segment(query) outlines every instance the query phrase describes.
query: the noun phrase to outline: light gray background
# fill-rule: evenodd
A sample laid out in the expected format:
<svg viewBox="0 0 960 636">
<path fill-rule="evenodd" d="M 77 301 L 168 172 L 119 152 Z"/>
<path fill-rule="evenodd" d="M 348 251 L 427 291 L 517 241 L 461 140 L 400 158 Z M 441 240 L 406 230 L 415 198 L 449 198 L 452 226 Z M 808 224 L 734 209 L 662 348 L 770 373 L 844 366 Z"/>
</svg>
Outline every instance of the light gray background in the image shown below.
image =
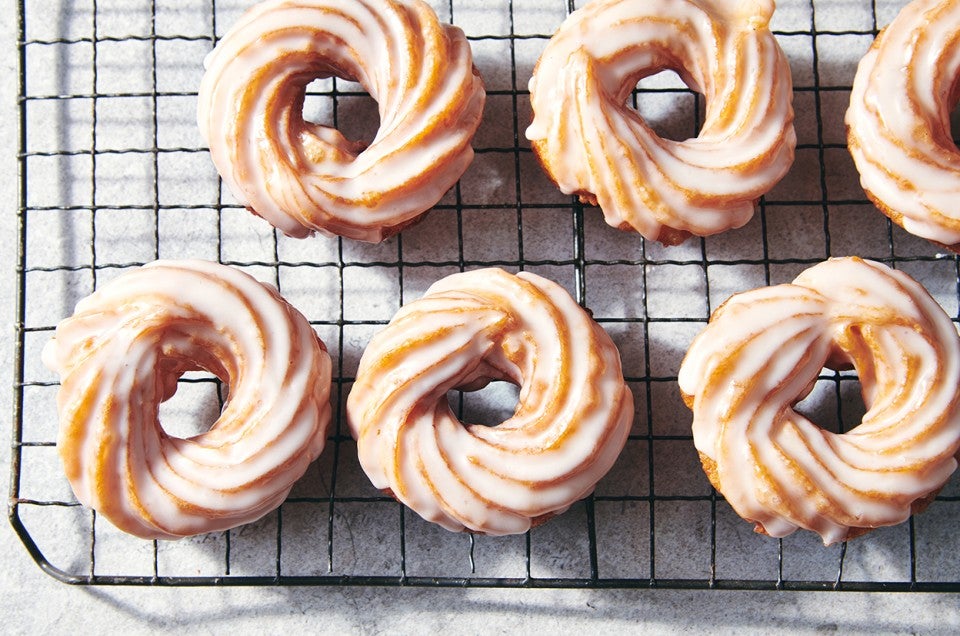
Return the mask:
<svg viewBox="0 0 960 636">
<path fill-rule="evenodd" d="M 199 633 L 233 630 L 250 633 L 294 629 L 331 631 L 423 633 L 453 630 L 460 632 L 507 632 L 543 630 L 570 632 L 604 628 L 683 632 L 691 629 L 724 632 L 759 632 L 774 629 L 806 631 L 916 632 L 956 631 L 960 626 L 956 595 L 703 592 L 647 590 L 454 590 L 331 588 L 168 589 L 118 588 L 72 588 L 47 577 L 33 564 L 10 528 L 5 523 L 0 531 L 0 556 L 3 560 L 2 602 L 5 612 L 4 630 L 18 632 L 66 632 L 74 629 L 142 632 L 159 628 L 188 628 Z M 8 308 L 4 322 L 7 335 L 0 343 L 0 386 L 11 387 L 15 266 L 17 179 L 17 139 L 15 5 L 11 0 L 0 0 L 0 139 L 0 268 L 0 298 Z M 818 16 L 847 24 L 837 12 L 856 9 L 864 3 L 818 3 Z M 618 297 L 615 290 L 588 299 L 592 306 L 610 306 Z M 11 390 L 0 391 L 0 413 L 11 413 Z M 0 453 L 0 474 L 8 474 L 9 452 Z M 742 280 L 729 281 L 730 291 L 746 286 Z M 811 545 L 811 557 L 816 559 L 818 547 Z M 794 170 L 804 171 L 802 162 Z"/>
</svg>

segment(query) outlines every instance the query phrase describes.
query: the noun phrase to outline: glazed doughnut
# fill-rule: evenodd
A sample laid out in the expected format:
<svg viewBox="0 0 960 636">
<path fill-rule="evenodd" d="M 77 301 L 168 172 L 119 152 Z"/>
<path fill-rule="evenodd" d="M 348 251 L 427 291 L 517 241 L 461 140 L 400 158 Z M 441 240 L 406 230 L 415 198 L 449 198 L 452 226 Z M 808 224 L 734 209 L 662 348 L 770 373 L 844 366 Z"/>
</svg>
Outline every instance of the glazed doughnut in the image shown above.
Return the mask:
<svg viewBox="0 0 960 636">
<path fill-rule="evenodd" d="M 608 224 L 672 246 L 692 235 L 706 236 L 744 225 L 753 215 L 755 201 L 781 179 L 792 164 L 796 139 L 793 124 L 791 75 L 787 60 L 766 25 L 775 9 L 772 0 L 733 2 L 717 0 L 595 0 L 570 15 L 550 41 L 537 64 L 529 86 L 534 118 L 526 134 L 549 176 L 565 194 L 578 194 L 582 202 L 599 205 Z M 626 102 L 638 80 L 667 69 L 676 71 L 690 88 L 705 95 L 706 109 L 702 130 L 696 138 L 678 142 L 660 138 Z"/>
<path fill-rule="evenodd" d="M 365 349 L 346 407 L 351 434 L 357 439 L 360 464 L 376 488 L 386 490 L 421 516 L 450 530 L 500 535 L 520 533 L 562 511 L 592 491 L 597 481 L 609 470 L 626 442 L 633 416 L 633 398 L 622 377 L 619 353 L 607 334 L 559 285 L 527 272 L 512 275 L 498 269 L 484 269 L 450 276 L 434 284 L 422 298 L 403 307 Z M 497 379 L 520 385 L 519 401 L 513 416 L 495 427 L 461 423 L 451 410 L 446 397 L 449 390 L 476 390 Z"/>
<path fill-rule="evenodd" d="M 860 174 L 861 184 L 868 196 L 882 212 L 906 231 L 960 252 L 960 208 L 956 205 L 960 191 L 960 151 L 952 140 L 950 114 L 960 97 L 957 81 L 960 75 L 960 1 L 915 0 L 903 8 L 893 22 L 883 29 L 859 64 L 853 85 L 846 123 L 848 130 L 848 147 Z"/>
<path fill-rule="evenodd" d="M 707 328 L 693 342 L 679 372 L 679 387 L 694 415 L 693 439 L 710 480 L 742 518 L 755 523 L 757 531 L 780 538 L 801 527 L 819 533 L 826 545 L 848 539 L 877 527 L 900 523 L 927 504 L 955 470 L 960 442 L 960 339 L 951 320 L 918 282 L 879 263 L 853 258 L 831 259 L 805 271 L 791 284 L 762 288 L 733 296 L 714 313 Z M 867 411 L 858 427 L 840 435 L 823 430 L 793 408 L 812 388 L 824 366 L 834 369 L 853 367 L 857 371 Z"/>
<path fill-rule="evenodd" d="M 78 303 L 74 315 L 61 322 L 42 353 L 45 365 L 60 375 L 58 450 L 76 498 L 128 533 L 148 539 L 169 539 L 230 528 L 258 519 L 281 504 L 293 484 L 322 450 L 330 417 L 331 360 L 306 319 L 271 289 L 238 270 L 205 261 L 157 261 L 121 275 Z M 178 378 L 186 371 L 202 369 L 212 372 L 229 386 L 228 399 L 219 417 L 208 431 L 183 440 L 165 433 L 158 419 L 159 404 L 176 393 Z"/>
<path fill-rule="evenodd" d="M 433 10 L 421 0 L 267 0 L 248 10 L 205 59 L 206 71 L 199 90 L 198 123 L 217 169 L 235 198 L 289 236 L 300 237 L 316 232 L 378 242 L 412 223 L 433 206 L 466 170 L 474 155 L 470 142 L 481 118 L 486 94 L 462 30 L 439 22 Z M 375 139 L 366 149 L 334 129 L 304 121 L 302 113 L 306 87 L 312 80 L 334 76 L 359 82 L 379 104 L 380 126 Z"/>
</svg>

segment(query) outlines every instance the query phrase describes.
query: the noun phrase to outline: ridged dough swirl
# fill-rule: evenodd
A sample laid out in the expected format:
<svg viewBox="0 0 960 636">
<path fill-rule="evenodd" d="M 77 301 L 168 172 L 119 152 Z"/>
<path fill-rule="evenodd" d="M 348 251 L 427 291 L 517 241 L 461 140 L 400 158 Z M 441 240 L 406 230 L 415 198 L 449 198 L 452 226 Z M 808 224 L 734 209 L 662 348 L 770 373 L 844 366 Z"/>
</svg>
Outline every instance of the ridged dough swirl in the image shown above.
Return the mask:
<svg viewBox="0 0 960 636">
<path fill-rule="evenodd" d="M 708 476 L 742 518 L 756 523 L 757 530 L 780 538 L 800 527 L 817 532 L 827 544 L 852 538 L 875 527 L 896 524 L 924 506 L 955 471 L 960 440 L 960 339 L 953 323 L 922 286 L 904 274 L 874 262 L 845 258 L 827 261 L 803 272 L 793 283 L 763 288 L 733 296 L 716 311 L 706 329 L 694 340 L 679 372 L 679 386 L 694 414 L 693 436 Z M 867 411 L 860 424 L 842 435 L 825 431 L 792 408 L 811 390 L 823 367 L 840 369 L 852 365 L 857 370 Z"/>
<path fill-rule="evenodd" d="M 775 8 L 772 0 L 595 0 L 570 15 L 550 41 L 537 64 L 530 85 L 534 119 L 526 134 L 547 172 L 563 192 L 600 207 L 608 224 L 666 244 L 678 244 L 691 235 L 706 236 L 746 224 L 753 214 L 755 201 L 781 179 L 792 164 L 796 139 L 793 124 L 791 73 L 786 58 L 766 26 Z M 706 111 L 702 129 L 697 137 L 680 142 L 661 138 L 626 102 L 638 80 L 666 69 L 675 70 L 691 88 L 705 95 Z"/>
<path fill-rule="evenodd" d="M 860 175 L 862 187 L 881 211 L 909 232 L 958 251 L 960 247 L 960 152 L 952 139 L 950 115 L 960 96 L 960 0 L 917 0 L 904 7 L 892 23 L 883 29 L 859 64 L 852 88 L 850 105 L 846 115 L 848 146 Z"/>
<path fill-rule="evenodd" d="M 255 520 L 279 506 L 294 483 L 322 450 L 330 417 L 330 357 L 305 318 L 271 289 L 238 270 L 206 261 L 158 261 L 121 275 L 78 303 L 74 315 L 62 321 L 42 353 L 45 364 L 61 376 L 58 403 L 60 421 L 58 448 L 68 478 L 79 502 L 94 508 L 123 531 L 145 538 L 168 539 L 226 529 Z M 223 412 L 208 431 L 183 440 L 165 433 L 158 420 L 159 404 L 173 395 L 183 372 L 203 368 L 227 382 L 229 391 Z"/>
<path fill-rule="evenodd" d="M 448 529 L 500 535 L 524 532 L 536 523 L 561 512 L 592 491 L 597 481 L 609 470 L 625 444 L 633 416 L 633 397 L 624 382 L 618 350 L 603 329 L 558 285 L 528 272 L 512 275 L 496 268 L 452 275 L 434 284 L 424 297 L 403 307 L 384 330 L 375 336 L 364 353 L 346 406 L 351 432 L 357 440 L 360 464 L 376 488 L 387 490 L 421 516 Z M 520 385 L 519 402 L 512 417 L 494 427 L 459 422 L 445 397 L 450 389 L 477 390 L 492 380 L 505 380 Z"/>
<path fill-rule="evenodd" d="M 367 241 L 379 241 L 411 223 L 434 205 L 465 171 L 474 155 L 470 142 L 480 121 L 485 98 L 484 86 L 473 66 L 469 45 L 460 28 L 440 23 L 432 8 L 419 0 L 268 0 L 247 11 L 205 60 L 206 71 L 199 90 L 198 122 L 217 169 L 236 198 L 285 233 L 298 238 L 316 231 Z M 302 113 L 306 85 L 313 80 L 333 76 L 358 81 L 378 103 L 381 127 L 368 148 L 348 140 L 336 129 L 304 121 Z"/>
</svg>

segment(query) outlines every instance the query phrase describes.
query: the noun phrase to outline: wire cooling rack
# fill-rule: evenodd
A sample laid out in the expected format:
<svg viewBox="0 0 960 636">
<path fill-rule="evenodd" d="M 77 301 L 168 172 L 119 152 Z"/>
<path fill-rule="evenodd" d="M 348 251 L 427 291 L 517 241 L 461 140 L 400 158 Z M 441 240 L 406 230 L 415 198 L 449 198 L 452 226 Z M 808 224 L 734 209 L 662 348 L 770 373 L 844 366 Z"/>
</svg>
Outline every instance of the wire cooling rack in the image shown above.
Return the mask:
<svg viewBox="0 0 960 636">
<path fill-rule="evenodd" d="M 19 256 L 10 519 L 28 551 L 46 573 L 73 584 L 194 585 L 370 585 L 960 591 L 957 480 L 948 485 L 928 511 L 907 522 L 828 549 L 804 531 L 779 541 L 753 534 L 703 478 L 674 381 L 684 349 L 715 307 L 733 292 L 787 280 L 825 257 L 853 254 L 888 262 L 922 281 L 951 315 L 958 316 L 958 260 L 892 226 L 865 200 L 846 150 L 842 118 L 857 60 L 903 2 L 780 2 L 772 27 L 792 62 L 799 143 L 796 164 L 782 183 L 761 201 L 755 219 L 741 230 L 667 249 L 606 227 L 597 211 L 560 194 L 539 170 L 522 133 L 531 116 L 526 81 L 549 36 L 574 6 L 565 0 L 436 2 L 437 14 L 465 29 L 488 88 L 488 101 L 471 168 L 424 222 L 379 246 L 322 238 L 299 241 L 284 238 L 241 208 L 221 187 L 194 123 L 202 57 L 248 4 L 247 0 L 66 1 L 34 0 L 19 3 L 20 147 Z M 79 299 L 120 272 L 157 258 L 198 257 L 229 263 L 276 285 L 311 321 L 335 358 L 335 422 L 325 451 L 278 511 L 242 528 L 175 542 L 148 542 L 128 537 L 76 502 L 62 474 L 55 450 L 57 378 L 39 364 L 39 349 Z M 432 282 L 454 271 L 493 265 L 539 272 L 565 285 L 617 340 L 638 407 L 634 427 L 620 460 L 591 497 L 526 535 L 498 538 L 452 534 L 429 525 L 371 487 L 357 465 L 356 451 L 343 422 L 343 403 L 364 344 L 404 301 L 416 298 Z M 641 81 L 632 102 L 662 134 L 681 139 L 697 133 L 703 101 L 668 72 Z M 357 137 L 371 139 L 378 121 L 374 104 L 356 84 L 329 79 L 311 84 L 304 113 Z M 186 436 L 215 418 L 222 403 L 221 387 L 210 375 L 188 374 L 160 414 L 168 431 Z M 827 428 L 843 430 L 864 413 L 855 375 L 826 371 L 802 407 Z M 510 412 L 517 392 L 500 386 L 450 400 L 467 420 L 494 423 Z"/>
</svg>

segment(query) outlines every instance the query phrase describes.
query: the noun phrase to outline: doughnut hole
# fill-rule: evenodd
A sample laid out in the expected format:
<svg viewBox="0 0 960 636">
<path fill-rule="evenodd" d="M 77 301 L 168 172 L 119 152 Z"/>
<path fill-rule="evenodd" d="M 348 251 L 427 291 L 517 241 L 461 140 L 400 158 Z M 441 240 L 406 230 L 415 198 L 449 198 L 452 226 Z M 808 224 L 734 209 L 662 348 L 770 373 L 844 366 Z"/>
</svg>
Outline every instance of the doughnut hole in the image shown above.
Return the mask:
<svg viewBox="0 0 960 636">
<path fill-rule="evenodd" d="M 950 133 L 953 145 L 960 149 L 960 107 L 960 75 L 948 80 L 952 82 L 944 104 L 947 114 L 948 123 L 950 127 Z"/>
<path fill-rule="evenodd" d="M 494 427 L 502 423 L 513 416 L 519 404 L 519 386 L 510 381 L 495 380 L 488 383 L 481 388 L 472 390 L 465 388 L 461 390 L 452 390 L 447 393 L 447 399 L 451 409 L 458 419 L 466 425 L 477 424 L 485 426 Z"/>
<path fill-rule="evenodd" d="M 794 406 L 795 410 L 824 430 L 834 433 L 846 433 L 859 425 L 867 409 L 861 391 L 861 386 L 855 374 L 851 372 L 844 372 L 836 379 L 832 369 L 824 368 L 819 378 L 810 389 Z"/>
<path fill-rule="evenodd" d="M 343 79 L 315 79 L 306 86 L 302 111 L 304 120 L 310 123 L 338 130 L 346 139 L 357 144 L 359 149 L 366 148 L 374 141 L 380 126 L 379 105 L 359 83 Z"/>
<path fill-rule="evenodd" d="M 159 422 L 165 433 L 173 437 L 185 439 L 206 432 L 219 417 L 222 411 L 222 405 L 226 403 L 228 387 L 209 372 L 201 371 L 192 371 L 184 374 L 178 383 L 175 393 L 159 405 Z"/>
<path fill-rule="evenodd" d="M 825 430 L 835 433 L 846 433 L 860 424 L 869 406 L 858 377 L 857 360 L 837 345 L 817 377 L 817 379 L 794 401 L 794 409 Z M 849 332 L 859 338 L 860 331 L 859 327 L 850 327 Z"/>
<path fill-rule="evenodd" d="M 678 72 L 671 68 L 638 78 L 635 89 L 627 96 L 626 105 L 628 109 L 637 113 L 658 136 L 665 139 L 681 142 L 698 136 L 703 121 L 705 100 Z"/>
<path fill-rule="evenodd" d="M 950 114 L 950 127 L 951 135 L 954 145 L 960 146 L 960 110 L 955 103 Z"/>
<path fill-rule="evenodd" d="M 834 348 L 814 382 L 795 399 L 793 409 L 827 431 L 840 434 L 848 432 L 860 424 L 870 405 L 859 380 L 856 357 L 835 341 Z M 862 337 L 860 327 L 854 326 L 847 329 L 849 335 L 858 340 Z"/>
</svg>

